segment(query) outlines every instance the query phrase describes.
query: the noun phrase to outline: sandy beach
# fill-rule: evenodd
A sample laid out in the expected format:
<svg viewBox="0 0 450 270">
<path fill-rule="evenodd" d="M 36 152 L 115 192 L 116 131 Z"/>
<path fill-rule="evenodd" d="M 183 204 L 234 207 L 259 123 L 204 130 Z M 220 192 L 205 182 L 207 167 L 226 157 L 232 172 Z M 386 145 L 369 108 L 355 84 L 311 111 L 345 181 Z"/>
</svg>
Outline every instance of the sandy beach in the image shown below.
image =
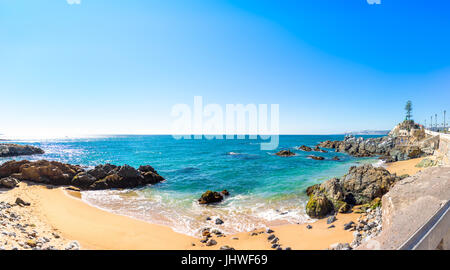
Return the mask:
<svg viewBox="0 0 450 270">
<path fill-rule="evenodd" d="M 213 237 L 218 243 L 212 247 L 200 242 L 200 238 L 196 238 L 175 232 L 171 228 L 141 221 L 128 217 L 114 214 L 89 205 L 79 199 L 80 194 L 73 191 L 69 192 L 63 188 L 54 188 L 31 184 L 21 183 L 19 187 L 4 193 L 0 195 L 0 199 L 12 203 L 19 196 L 32 204 L 22 209 L 35 219 L 39 220 L 41 224 L 47 224 L 50 230 L 58 233 L 65 239 L 78 241 L 82 249 L 162 249 L 166 250 L 183 249 L 218 249 L 222 246 L 227 245 L 236 249 L 253 249 L 258 250 L 271 249 L 271 244 L 267 239 L 268 235 L 261 229 L 253 232 L 246 232 L 218 237 Z M 274 233 L 280 240 L 280 244 L 284 247 L 290 247 L 294 249 L 326 249 L 332 244 L 338 242 L 350 242 L 353 237 L 351 232 L 343 230 L 343 224 L 357 219 L 358 214 L 352 213 L 348 214 L 339 214 L 334 223 L 335 227 L 330 229 L 325 218 L 312 224 L 313 229 L 307 229 L 305 224 L 296 224 L 273 227 Z"/>
<path fill-rule="evenodd" d="M 418 158 L 401 161 L 389 163 L 387 164 L 386 169 L 391 173 L 395 173 L 400 176 L 406 174 L 410 175 L 410 176 L 415 174 L 419 172 L 425 168 L 416 167 L 417 164 L 427 157 L 421 157 L 423 158 Z"/>
<path fill-rule="evenodd" d="M 142 249 L 151 250 L 159 249 L 170 250 L 209 249 L 216 250 L 223 246 L 228 246 L 237 249 L 262 250 L 270 250 L 272 245 L 267 239 L 269 235 L 262 229 L 251 232 L 244 232 L 232 235 L 212 236 L 218 244 L 208 247 L 197 238 L 178 233 L 168 227 L 149 223 L 128 217 L 111 213 L 92 206 L 82 201 L 80 192 L 69 190 L 63 187 L 55 188 L 22 182 L 19 187 L 0 194 L 0 200 L 13 204 L 18 196 L 32 204 L 19 209 L 23 215 L 29 217 L 36 226 L 42 231 L 51 232 L 60 235 L 60 241 L 65 242 L 76 240 L 80 245 L 80 249 L 129 249 L 138 250 Z M 289 247 L 296 250 L 308 249 L 323 250 L 335 243 L 350 243 L 353 239 L 353 232 L 343 229 L 343 225 L 351 221 L 356 222 L 360 214 L 355 213 L 337 214 L 337 220 L 333 223 L 334 227 L 330 228 L 325 218 L 310 224 L 312 228 L 308 229 L 306 224 L 292 224 L 272 227 L 273 233 L 277 237 L 282 248 Z M 411 175 L 421 170 L 414 166 L 422 160 L 421 158 L 389 163 L 386 168 L 392 173 Z"/>
</svg>

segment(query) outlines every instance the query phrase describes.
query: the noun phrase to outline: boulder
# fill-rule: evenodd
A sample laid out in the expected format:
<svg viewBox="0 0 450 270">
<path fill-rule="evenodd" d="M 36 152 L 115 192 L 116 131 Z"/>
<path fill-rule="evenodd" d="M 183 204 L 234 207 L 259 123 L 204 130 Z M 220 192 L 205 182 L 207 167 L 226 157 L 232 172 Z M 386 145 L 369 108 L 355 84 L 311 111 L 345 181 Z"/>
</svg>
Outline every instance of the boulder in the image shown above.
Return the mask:
<svg viewBox="0 0 450 270">
<path fill-rule="evenodd" d="M 19 182 L 20 181 L 15 178 L 11 177 L 8 177 L 0 179 L 0 188 L 7 188 L 11 189 L 16 187 L 19 183 Z"/>
<path fill-rule="evenodd" d="M 302 146 L 298 148 L 300 150 L 309 152 L 313 150 L 311 149 L 313 148 L 303 145 Z"/>
<path fill-rule="evenodd" d="M 111 173 L 117 168 L 117 166 L 107 163 L 108 164 L 98 165 L 93 169 L 88 171 L 86 172 L 97 179 L 102 179 L 104 178 Z"/>
<path fill-rule="evenodd" d="M 316 194 L 312 194 L 306 206 L 306 212 L 310 217 L 315 218 L 320 218 L 324 217 L 333 210 L 333 206 L 330 201 L 325 197 L 327 196 Z"/>
<path fill-rule="evenodd" d="M 306 207 L 307 214 L 313 217 L 322 217 L 333 212 L 339 212 L 341 213 L 350 211 L 353 205 L 370 204 L 369 207 L 377 207 L 380 198 L 398 181 L 402 179 L 394 174 L 390 174 L 386 169 L 379 167 L 374 167 L 368 164 L 357 167 L 351 167 L 346 175 L 341 178 L 334 178 L 326 181 L 321 184 L 308 187 L 306 191 L 310 198 Z"/>
<path fill-rule="evenodd" d="M 218 192 L 214 192 L 209 190 L 202 194 L 200 199 L 198 199 L 199 204 L 208 204 L 221 202 L 223 199 L 224 198 L 222 194 Z"/>
<path fill-rule="evenodd" d="M 44 151 L 40 148 L 28 145 L 8 144 L 0 144 L 0 157 L 7 157 L 20 156 L 27 155 L 44 154 Z"/>
<path fill-rule="evenodd" d="M 334 156 L 332 159 L 332 160 L 339 161 L 340 159 L 338 156 Z"/>
<path fill-rule="evenodd" d="M 90 174 L 86 172 L 81 172 L 74 177 L 71 182 L 73 186 L 79 187 L 85 189 L 89 188 L 93 183 L 97 181 L 97 179 L 93 176 Z"/>
<path fill-rule="evenodd" d="M 295 153 L 291 152 L 293 151 L 287 150 L 282 150 L 278 152 L 274 155 L 285 157 L 295 156 Z"/>
<path fill-rule="evenodd" d="M 314 160 L 323 160 L 326 158 L 319 156 L 309 155 L 308 158 L 310 158 Z"/>
<path fill-rule="evenodd" d="M 399 178 L 395 174 L 391 174 L 385 169 L 381 167 L 374 167 L 368 164 L 357 167 L 351 167 L 347 175 L 345 175 L 342 182 L 342 186 L 346 202 L 352 204 L 363 204 L 371 202 L 372 200 L 385 194 L 394 184 Z"/>
</svg>

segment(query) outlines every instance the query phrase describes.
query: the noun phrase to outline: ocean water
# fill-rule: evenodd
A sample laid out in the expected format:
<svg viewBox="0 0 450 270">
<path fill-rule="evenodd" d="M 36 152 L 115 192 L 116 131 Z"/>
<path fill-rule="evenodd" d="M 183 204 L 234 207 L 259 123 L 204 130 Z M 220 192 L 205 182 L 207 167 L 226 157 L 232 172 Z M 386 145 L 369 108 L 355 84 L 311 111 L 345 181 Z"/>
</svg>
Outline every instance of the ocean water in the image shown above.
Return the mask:
<svg viewBox="0 0 450 270">
<path fill-rule="evenodd" d="M 330 178 L 344 175 L 352 165 L 377 162 L 375 158 L 356 158 L 332 151 L 328 153 L 305 152 L 294 149 L 300 145 L 314 146 L 323 140 L 342 140 L 345 135 L 281 135 L 279 149 L 290 149 L 298 154 L 292 157 L 279 157 L 273 154 L 277 151 L 261 151 L 258 140 L 176 140 L 170 136 L 108 136 L 84 138 L 20 141 L 15 143 L 30 144 L 40 147 L 47 152 L 43 155 L 13 158 L 35 160 L 40 159 L 53 160 L 90 167 L 105 163 L 120 165 L 127 164 L 136 167 L 147 164 L 153 166 L 167 180 L 156 185 L 130 190 L 88 191 L 83 192 L 83 200 L 93 205 L 115 213 L 129 216 L 150 222 L 169 226 L 176 231 L 197 237 L 200 229 L 206 227 L 219 228 L 226 233 L 234 233 L 264 227 L 288 223 L 303 223 L 313 221 L 307 217 L 304 210 L 307 199 L 305 191 L 308 186 L 321 182 Z M 206 206 L 197 204 L 197 200 L 205 190 L 219 191 L 226 189 L 232 194 L 219 204 Z M 307 158 L 310 154 L 324 156 L 326 160 L 318 161 Z M 213 221 L 218 217 L 226 222 L 222 225 L 215 225 Z M 11 158 L 0 158 L 0 163 L 13 159 Z M 339 156 L 340 161 L 330 160 L 334 156 Z M 206 221 L 206 217 L 211 217 L 212 221 Z"/>
</svg>

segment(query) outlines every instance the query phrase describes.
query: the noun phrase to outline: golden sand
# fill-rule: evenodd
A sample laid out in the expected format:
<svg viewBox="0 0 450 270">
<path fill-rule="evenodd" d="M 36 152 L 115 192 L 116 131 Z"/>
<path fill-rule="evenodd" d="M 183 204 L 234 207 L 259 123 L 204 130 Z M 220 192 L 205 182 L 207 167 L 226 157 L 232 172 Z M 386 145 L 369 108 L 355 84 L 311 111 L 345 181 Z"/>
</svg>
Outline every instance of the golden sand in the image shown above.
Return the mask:
<svg viewBox="0 0 450 270">
<path fill-rule="evenodd" d="M 408 160 L 389 163 L 387 165 L 386 169 L 391 173 L 395 173 L 399 176 L 406 174 L 410 175 L 411 176 L 424 169 L 424 168 L 415 167 L 418 163 L 422 161 L 425 157 L 421 158 L 417 158 Z"/>
<path fill-rule="evenodd" d="M 222 237 L 213 236 L 217 244 L 209 247 L 200 242 L 200 238 L 196 238 L 175 232 L 169 227 L 149 223 L 128 217 L 111 213 L 89 205 L 81 200 L 81 192 L 59 188 L 49 188 L 44 186 L 21 183 L 19 187 L 2 194 L 1 200 L 14 202 L 16 196 L 22 196 L 31 203 L 32 215 L 42 223 L 60 233 L 64 239 L 77 240 L 80 244 L 82 249 L 149 249 L 168 250 L 179 249 L 183 250 L 190 249 L 218 249 L 222 246 L 227 245 L 236 249 L 260 250 L 271 249 L 271 244 L 267 239 L 268 235 L 260 230 L 253 237 L 250 231 Z M 335 228 L 329 228 L 325 218 L 312 223 L 312 229 L 306 229 L 307 224 L 295 224 L 273 227 L 274 233 L 279 239 L 279 243 L 284 248 L 289 247 L 293 249 L 325 249 L 335 243 L 350 243 L 353 239 L 353 233 L 343 229 L 343 225 L 351 220 L 355 222 L 359 215 L 354 212 L 349 214 L 338 214 L 337 219 L 333 224 Z M 397 162 L 388 164 L 387 169 L 392 173 L 411 175 L 421 170 L 414 166 L 423 159 L 419 158 L 410 160 Z"/>
</svg>

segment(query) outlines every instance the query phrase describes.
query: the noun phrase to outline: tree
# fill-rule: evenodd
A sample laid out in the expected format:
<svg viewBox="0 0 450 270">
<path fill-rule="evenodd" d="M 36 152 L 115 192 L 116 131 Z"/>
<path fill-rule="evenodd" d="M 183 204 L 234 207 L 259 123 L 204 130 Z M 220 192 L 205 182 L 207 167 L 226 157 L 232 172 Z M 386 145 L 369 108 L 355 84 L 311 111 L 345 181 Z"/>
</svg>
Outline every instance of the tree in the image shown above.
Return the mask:
<svg viewBox="0 0 450 270">
<path fill-rule="evenodd" d="M 406 113 L 406 120 L 411 120 L 412 114 L 411 116 L 412 108 L 412 102 L 409 100 L 408 100 L 405 107 Z"/>
</svg>

